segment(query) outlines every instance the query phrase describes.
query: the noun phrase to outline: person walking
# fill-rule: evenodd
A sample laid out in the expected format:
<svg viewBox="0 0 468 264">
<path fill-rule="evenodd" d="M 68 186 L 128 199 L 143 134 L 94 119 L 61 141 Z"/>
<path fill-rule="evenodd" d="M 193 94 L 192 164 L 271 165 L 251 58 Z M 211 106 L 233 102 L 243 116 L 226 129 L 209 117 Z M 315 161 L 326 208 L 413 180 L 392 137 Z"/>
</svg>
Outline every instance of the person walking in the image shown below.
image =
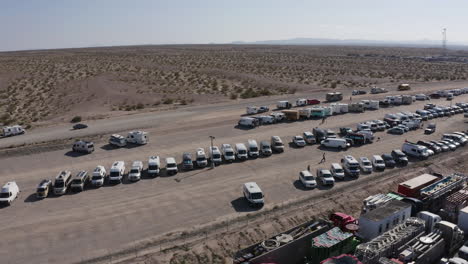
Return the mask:
<svg viewBox="0 0 468 264">
<path fill-rule="evenodd" d="M 349 101 L 352 102 L 352 97 L 351 95 Z"/>
<path fill-rule="evenodd" d="M 323 153 L 322 160 L 319 162 L 322 163 L 326 162 L 326 155 L 327 154 Z"/>
<path fill-rule="evenodd" d="M 308 165 L 307 168 L 308 171 L 310 171 L 310 165 Z"/>
</svg>

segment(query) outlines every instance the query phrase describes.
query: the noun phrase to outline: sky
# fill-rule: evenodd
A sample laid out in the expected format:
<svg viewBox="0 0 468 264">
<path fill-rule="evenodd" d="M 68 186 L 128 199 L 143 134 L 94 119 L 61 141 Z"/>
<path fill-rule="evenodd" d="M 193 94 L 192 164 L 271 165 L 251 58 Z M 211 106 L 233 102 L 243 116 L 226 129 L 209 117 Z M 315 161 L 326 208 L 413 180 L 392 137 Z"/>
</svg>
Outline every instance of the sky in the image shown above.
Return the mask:
<svg viewBox="0 0 468 264">
<path fill-rule="evenodd" d="M 0 51 L 81 47 L 152 44 L 190 44 L 229 43 L 235 41 L 277 40 L 295 38 L 318 38 L 411 41 L 427 39 L 432 40 L 442 40 L 441 28 L 447 28 L 448 43 L 468 44 L 467 20 L 468 1 L 464 0 L 352 0 L 202 0 L 76 0 L 1 0 L 0 5 Z"/>
</svg>

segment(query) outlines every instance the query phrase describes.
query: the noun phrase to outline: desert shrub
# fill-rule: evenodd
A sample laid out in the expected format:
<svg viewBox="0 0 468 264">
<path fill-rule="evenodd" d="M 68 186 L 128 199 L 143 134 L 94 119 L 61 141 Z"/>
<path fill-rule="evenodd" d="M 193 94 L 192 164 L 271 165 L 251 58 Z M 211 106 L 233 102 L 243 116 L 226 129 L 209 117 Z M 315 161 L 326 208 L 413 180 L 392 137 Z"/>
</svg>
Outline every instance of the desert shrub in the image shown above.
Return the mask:
<svg viewBox="0 0 468 264">
<path fill-rule="evenodd" d="M 175 99 L 170 98 L 166 98 L 163 100 L 163 104 L 173 104 L 174 100 Z"/>
<path fill-rule="evenodd" d="M 140 103 L 139 102 L 136 106 L 136 109 L 144 109 L 145 108 L 144 104 Z"/>
<path fill-rule="evenodd" d="M 82 121 L 82 117 L 80 116 L 76 116 L 71 119 L 71 123 L 75 123 L 80 122 Z"/>
<path fill-rule="evenodd" d="M 235 93 L 231 93 L 230 98 L 232 100 L 236 100 L 238 97 L 239 96 Z"/>
<path fill-rule="evenodd" d="M 264 88 L 263 89 L 259 91 L 260 96 L 268 96 L 272 94 L 268 89 Z"/>
<path fill-rule="evenodd" d="M 248 88 L 248 89 L 241 93 L 240 96 L 243 99 L 258 97 L 259 95 L 259 93 L 255 91 L 251 88 Z"/>
</svg>

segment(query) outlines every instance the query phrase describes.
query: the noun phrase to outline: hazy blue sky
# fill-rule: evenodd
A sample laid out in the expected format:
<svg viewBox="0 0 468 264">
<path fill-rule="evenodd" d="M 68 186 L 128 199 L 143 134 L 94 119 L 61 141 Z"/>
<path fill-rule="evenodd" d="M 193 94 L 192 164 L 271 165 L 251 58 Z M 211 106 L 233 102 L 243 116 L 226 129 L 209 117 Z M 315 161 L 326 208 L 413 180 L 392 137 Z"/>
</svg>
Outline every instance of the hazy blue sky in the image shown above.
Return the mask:
<svg viewBox="0 0 468 264">
<path fill-rule="evenodd" d="M 241 40 L 248 41 L 295 38 L 297 37 L 384 40 L 402 40 L 441 39 L 441 28 L 448 27 L 448 38 L 451 43 L 457 42 L 468 43 L 468 0 L 458 0 L 335 0 L 229 0 L 173 0 L 169 1 L 143 0 L 1 0 L 0 5 L 0 50 L 12 50 L 75 47 L 102 45 L 207 43 L 223 43 Z"/>
</svg>

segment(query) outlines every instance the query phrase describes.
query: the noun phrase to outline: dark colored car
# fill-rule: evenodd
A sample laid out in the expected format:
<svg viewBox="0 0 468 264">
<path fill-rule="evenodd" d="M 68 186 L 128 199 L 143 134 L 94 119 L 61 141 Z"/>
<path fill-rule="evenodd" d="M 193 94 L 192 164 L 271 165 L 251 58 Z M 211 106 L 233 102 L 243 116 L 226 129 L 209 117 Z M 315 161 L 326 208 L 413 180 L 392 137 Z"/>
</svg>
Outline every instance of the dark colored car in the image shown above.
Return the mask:
<svg viewBox="0 0 468 264">
<path fill-rule="evenodd" d="M 417 144 L 423 146 L 428 147 L 426 148 L 430 149 L 434 151 L 434 153 L 438 153 L 442 152 L 442 149 L 440 147 L 433 143 L 425 141 L 418 141 Z"/>
<path fill-rule="evenodd" d="M 429 95 L 430 98 L 435 99 L 439 99 L 441 97 L 440 94 L 436 93 L 433 93 Z"/>
<path fill-rule="evenodd" d="M 182 164 L 182 168 L 185 170 L 192 170 L 193 168 L 193 163 L 191 154 L 186 152 L 187 153 L 183 153 Z"/>
<path fill-rule="evenodd" d="M 386 167 L 389 168 L 394 168 L 396 165 L 396 163 L 392 156 L 393 155 L 388 154 L 384 154 L 383 153 L 382 158 L 384 161 Z"/>
<path fill-rule="evenodd" d="M 352 133 L 353 131 L 351 128 L 347 127 L 343 127 L 338 130 L 340 130 L 340 134 L 341 136 L 345 136 L 349 133 Z"/>
<path fill-rule="evenodd" d="M 84 129 L 88 127 L 88 125 L 80 123 L 79 124 L 75 124 L 73 127 L 73 129 L 77 130 L 78 129 Z"/>
<path fill-rule="evenodd" d="M 391 155 L 395 161 L 397 163 L 402 166 L 406 166 L 408 163 L 408 159 L 405 153 L 398 149 L 396 149 L 391 152 Z"/>
</svg>

